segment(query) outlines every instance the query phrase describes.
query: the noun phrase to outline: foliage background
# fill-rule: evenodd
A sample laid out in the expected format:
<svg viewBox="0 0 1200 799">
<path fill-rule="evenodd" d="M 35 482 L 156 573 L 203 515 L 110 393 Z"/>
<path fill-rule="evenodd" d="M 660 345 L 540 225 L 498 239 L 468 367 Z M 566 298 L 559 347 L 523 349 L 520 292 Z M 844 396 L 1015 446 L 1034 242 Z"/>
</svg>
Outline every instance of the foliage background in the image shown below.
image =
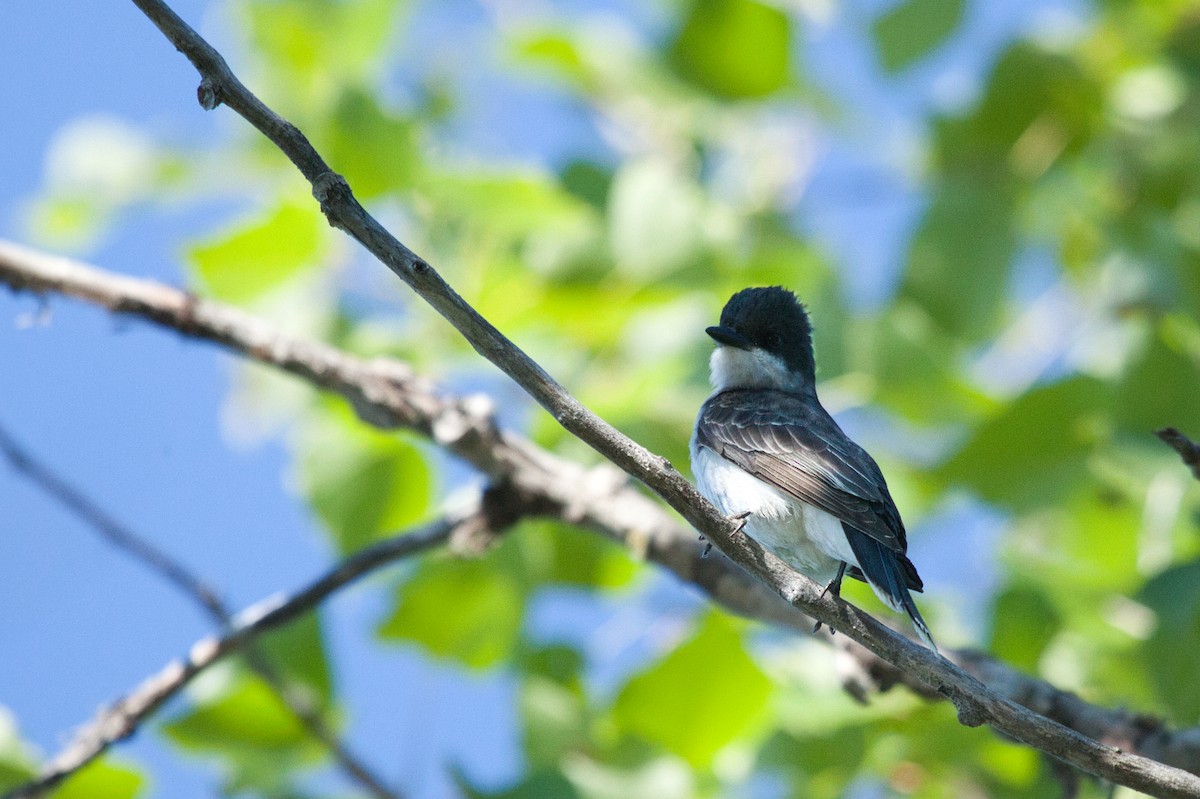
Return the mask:
<svg viewBox="0 0 1200 799">
<path fill-rule="evenodd" d="M 705 326 L 732 290 L 779 282 L 798 290 L 814 314 L 823 399 L 888 474 L 930 591 L 922 604 L 943 643 L 977 645 L 1101 704 L 1133 706 L 1191 727 L 1200 715 L 1192 655 L 1200 646 L 1197 487 L 1149 431 L 1168 423 L 1199 434 L 1200 10 L 1192 3 L 817 2 L 763 5 L 745 0 L 544 3 L 240 0 L 181 4 L 267 102 L 300 126 L 375 212 L 485 314 L 606 419 L 679 465 L 706 380 Z M 584 534 L 546 523 L 525 524 L 482 561 L 432 559 L 352 592 L 273 642 L 296 680 L 337 713 L 349 740 L 410 796 L 1044 796 L 1057 789 L 1036 754 L 957 724 L 950 709 L 895 694 L 860 709 L 837 689 L 830 652 L 716 613 L 695 595 Z M 324 224 L 294 169 L 235 117 L 190 106 L 194 75 L 132 6 L 52 16 L 9 4 L 7 30 L 48 30 L 41 59 L 5 54 L 6 140 L 4 232 L 130 273 L 158 275 L 360 353 L 392 353 L 456 389 L 493 393 L 506 420 L 554 448 L 592 461 L 395 281 Z M 121 515 L 246 603 L 311 576 L 326 560 L 436 513 L 443 499 L 478 478 L 417 440 L 365 430 L 340 403 L 163 335 L 57 301 L 49 325 L 29 299 L 2 297 L 3 420 Z M 0 699 L 14 714 L 0 738 L 0 783 L 17 780 L 97 705 L 121 692 L 206 631 L 199 615 L 8 476 L 0 485 L 8 530 L 0 540 L 4 648 L 24 656 L 0 660 Z M 118 797 L 222 790 L 256 795 L 343 796 L 348 789 L 257 681 L 232 664 L 208 677 L 153 730 L 60 793 Z"/>
</svg>

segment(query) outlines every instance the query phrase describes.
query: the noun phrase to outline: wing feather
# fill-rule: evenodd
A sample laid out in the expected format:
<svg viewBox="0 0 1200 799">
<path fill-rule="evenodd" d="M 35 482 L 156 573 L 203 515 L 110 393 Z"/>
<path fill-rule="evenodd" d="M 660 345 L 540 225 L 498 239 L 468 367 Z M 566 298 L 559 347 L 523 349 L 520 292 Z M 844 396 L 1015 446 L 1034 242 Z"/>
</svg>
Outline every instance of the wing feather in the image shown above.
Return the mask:
<svg viewBox="0 0 1200 799">
<path fill-rule="evenodd" d="M 867 452 L 850 440 L 819 403 L 785 392 L 762 390 L 729 390 L 711 397 L 702 408 L 697 429 L 699 443 L 796 499 L 814 505 L 900 554 L 906 551 L 905 529 L 879 468 Z"/>
</svg>

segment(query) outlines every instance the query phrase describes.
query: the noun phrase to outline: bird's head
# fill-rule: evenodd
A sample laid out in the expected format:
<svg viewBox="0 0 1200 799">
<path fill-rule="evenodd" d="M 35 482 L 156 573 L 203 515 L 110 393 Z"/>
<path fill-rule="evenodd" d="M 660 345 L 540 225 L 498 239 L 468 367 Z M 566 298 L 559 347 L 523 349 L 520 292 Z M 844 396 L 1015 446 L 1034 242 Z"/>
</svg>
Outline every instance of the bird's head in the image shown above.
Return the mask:
<svg viewBox="0 0 1200 799">
<path fill-rule="evenodd" d="M 739 388 L 765 388 L 801 393 L 815 393 L 815 370 L 810 323 L 805 309 L 792 292 L 778 286 L 743 289 L 732 296 L 722 311 L 719 325 L 708 327 L 706 332 L 719 344 L 711 359 L 711 380 L 717 391 Z"/>
</svg>

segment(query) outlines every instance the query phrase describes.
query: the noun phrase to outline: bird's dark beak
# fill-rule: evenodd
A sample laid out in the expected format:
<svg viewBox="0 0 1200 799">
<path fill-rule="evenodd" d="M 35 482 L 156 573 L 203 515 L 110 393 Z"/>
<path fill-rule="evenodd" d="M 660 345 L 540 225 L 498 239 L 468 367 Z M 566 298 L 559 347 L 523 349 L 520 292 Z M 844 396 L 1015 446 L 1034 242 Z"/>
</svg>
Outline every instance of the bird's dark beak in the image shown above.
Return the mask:
<svg viewBox="0 0 1200 799">
<path fill-rule="evenodd" d="M 751 341 L 740 333 L 728 327 L 720 326 L 711 326 L 706 329 L 706 333 L 719 344 L 745 350 L 751 349 L 752 345 Z"/>
</svg>

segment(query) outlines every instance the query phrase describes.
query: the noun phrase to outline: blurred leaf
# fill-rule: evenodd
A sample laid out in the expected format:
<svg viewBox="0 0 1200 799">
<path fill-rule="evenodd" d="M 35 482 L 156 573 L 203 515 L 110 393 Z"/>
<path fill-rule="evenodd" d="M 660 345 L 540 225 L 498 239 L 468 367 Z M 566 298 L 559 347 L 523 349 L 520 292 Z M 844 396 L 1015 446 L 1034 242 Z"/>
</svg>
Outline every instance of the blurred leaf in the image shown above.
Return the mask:
<svg viewBox="0 0 1200 799">
<path fill-rule="evenodd" d="M 1061 625 L 1061 621 L 1053 606 L 1042 592 L 1031 586 L 1011 586 L 999 595 L 993 603 L 991 640 L 989 650 L 1015 667 L 1031 674 L 1036 674 L 1039 659 L 1048 644 Z"/>
<path fill-rule="evenodd" d="M 1073 484 L 1086 473 L 1086 457 L 1097 441 L 1104 435 L 1105 411 L 1110 395 L 1105 385 L 1096 379 L 1076 376 L 1048 386 L 1035 388 L 1007 405 L 999 414 L 981 424 L 961 449 L 936 471 L 941 479 L 968 485 L 987 501 L 1012 508 L 1024 509 L 1065 496 Z"/>
<path fill-rule="evenodd" d="M 1013 226 L 1014 200 L 1009 186 L 972 178 L 948 178 L 935 188 L 931 204 L 920 224 L 910 247 L 901 293 L 918 303 L 945 332 L 968 340 L 978 340 L 995 328 L 1003 308 L 1016 242 Z"/>
<path fill-rule="evenodd" d="M 106 760 L 97 760 L 86 765 L 69 778 L 63 785 L 49 794 L 49 799 L 130 799 L 142 793 L 146 780 L 142 774 L 132 769 L 114 765 Z"/>
<path fill-rule="evenodd" d="M 519 633 L 524 609 L 524 597 L 516 579 L 489 560 L 442 559 L 425 562 L 417 573 L 399 588 L 394 609 L 378 628 L 378 634 L 385 639 L 407 640 L 419 644 L 432 655 L 454 659 L 472 668 L 482 669 L 493 666 L 510 655 Z"/>
<path fill-rule="evenodd" d="M 1158 624 L 1142 651 L 1142 663 L 1156 685 L 1162 707 L 1177 724 L 1192 724 L 1200 713 L 1200 680 L 1196 679 L 1196 653 L 1200 651 L 1200 561 L 1169 568 L 1149 581 L 1138 595 L 1138 600 L 1156 612 Z"/>
<path fill-rule="evenodd" d="M 759 98 L 782 88 L 789 78 L 790 24 L 785 14 L 776 7 L 751 0 L 694 0 L 679 32 L 669 51 L 670 62 L 681 76 L 702 89 L 724 99 Z"/>
<path fill-rule="evenodd" d="M 314 705 L 327 709 L 332 705 L 333 693 L 332 677 L 326 654 L 319 613 L 309 613 L 283 627 L 266 634 L 259 639 L 257 646 L 274 667 L 277 673 L 290 683 L 293 690 L 299 685 L 305 689 Z"/>
<path fill-rule="evenodd" d="M 430 498 L 431 476 L 424 455 L 399 432 L 381 432 L 360 422 L 341 404 L 324 406 L 306 426 L 300 447 L 300 469 L 302 486 L 313 508 L 331 533 L 340 552 L 350 553 L 386 535 L 398 532 L 425 516 Z"/>
<path fill-rule="evenodd" d="M 637 570 L 637 565 L 623 548 L 614 546 L 599 536 L 553 520 L 530 520 L 522 522 L 513 535 L 519 541 L 522 552 L 541 580 L 548 582 L 602 588 L 616 588 L 628 584 Z"/>
<path fill-rule="evenodd" d="M 468 799 L 575 799 L 581 795 L 575 788 L 562 774 L 555 771 L 534 771 L 513 787 L 497 791 L 484 791 L 472 786 L 461 772 L 455 772 L 456 783 Z"/>
<path fill-rule="evenodd" d="M 1132 433 L 1143 436 L 1163 427 L 1200 430 L 1200 403 L 1197 399 L 1197 392 L 1200 387 L 1200 359 L 1167 341 L 1163 326 L 1159 325 L 1144 350 L 1123 375 L 1117 393 L 1115 407 L 1117 420 Z"/>
<path fill-rule="evenodd" d="M 388 192 L 396 192 L 410 188 L 424 177 L 422 158 L 418 144 L 416 126 L 412 120 L 381 108 L 376 98 L 359 87 L 344 91 L 337 102 L 322 149 L 326 158 L 349 182 L 357 197 L 366 201 Z"/>
<path fill-rule="evenodd" d="M 295 752 L 306 743 L 312 743 L 301 723 L 265 682 L 248 674 L 239 674 L 233 678 L 230 685 L 213 697 L 204 697 L 192 708 L 178 715 L 162 726 L 169 738 L 183 747 L 195 751 L 233 755 L 240 751 L 276 753 L 282 755 Z"/>
<path fill-rule="evenodd" d="M 626 274 L 640 276 L 644 280 L 681 266 L 698 251 L 704 234 L 704 199 L 697 184 L 686 177 L 673 165 L 661 159 L 644 159 L 623 165 L 614 177 L 609 198 L 609 234 L 614 258 L 619 269 Z"/>
<path fill-rule="evenodd" d="M 591 77 L 591 73 L 578 46 L 567 33 L 553 30 L 537 30 L 520 35 L 514 43 L 514 50 L 517 56 L 532 63 L 544 65 L 553 69 L 561 76 L 573 81 L 580 86 L 586 86 Z"/>
<path fill-rule="evenodd" d="M 961 23 L 965 6 L 965 0 L 904 0 L 875 21 L 871 29 L 885 69 L 890 72 L 897 72 L 917 61 L 944 42 Z"/>
<path fill-rule="evenodd" d="M 938 154 L 946 171 L 964 179 L 974 174 L 982 179 L 1014 169 L 1018 175 L 1038 176 L 1061 156 L 1077 153 L 1089 140 L 1102 118 L 1104 103 L 1101 89 L 1071 58 L 1018 41 L 1000 57 L 989 79 L 984 97 L 967 117 L 939 120 L 936 131 Z"/>
<path fill-rule="evenodd" d="M 308 201 L 298 203 L 284 202 L 264 213 L 242 222 L 202 243 L 193 245 L 187 251 L 191 272 L 200 282 L 209 296 L 228 302 L 246 303 L 279 286 L 300 272 L 315 265 L 323 254 L 327 224 L 315 202 Z"/>
<path fill-rule="evenodd" d="M 772 689 L 770 681 L 746 652 L 737 626 L 729 619 L 715 612 L 706 615 L 695 634 L 663 659 L 630 680 L 621 691 L 614 705 L 615 719 L 622 728 L 681 756 L 694 766 L 707 766 L 720 749 L 748 733 L 763 719 Z"/>
<path fill-rule="evenodd" d="M 590 743 L 586 708 L 587 698 L 579 688 L 574 689 L 544 678 L 533 677 L 521 687 L 519 702 L 522 720 L 522 739 L 526 756 L 532 765 L 552 767 L 561 762 L 562 758 L 572 751 L 587 751 Z"/>
<path fill-rule="evenodd" d="M 397 14 L 407 4 L 393 0 L 245 0 L 236 7 L 243 14 L 244 26 L 251 39 L 250 49 L 273 68 L 272 73 L 284 79 L 275 81 L 278 88 L 289 93 L 294 104 L 307 108 L 320 107 L 342 83 L 359 83 L 369 76 L 383 54 L 383 49 L 395 31 Z"/>
<path fill-rule="evenodd" d="M 15 718 L 4 706 L 0 705 L 0 790 L 5 790 L 25 782 L 37 775 L 37 759 L 31 747 L 21 739 Z"/>
</svg>

